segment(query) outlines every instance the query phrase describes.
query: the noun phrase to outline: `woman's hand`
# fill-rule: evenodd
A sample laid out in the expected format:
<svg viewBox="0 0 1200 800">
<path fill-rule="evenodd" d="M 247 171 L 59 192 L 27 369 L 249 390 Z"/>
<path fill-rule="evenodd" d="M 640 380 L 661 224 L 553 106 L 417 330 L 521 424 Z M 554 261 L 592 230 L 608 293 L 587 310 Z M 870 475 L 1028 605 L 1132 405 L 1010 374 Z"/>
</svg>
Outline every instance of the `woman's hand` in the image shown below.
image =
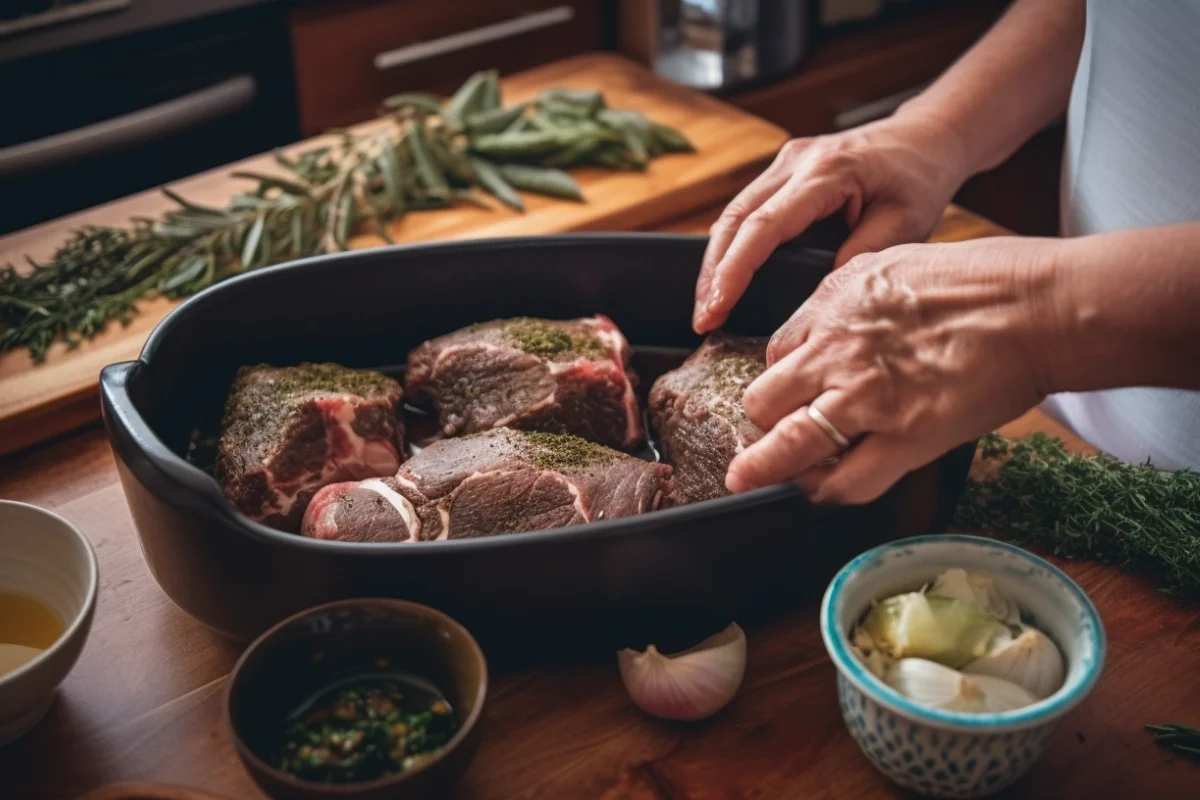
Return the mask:
<svg viewBox="0 0 1200 800">
<path fill-rule="evenodd" d="M 842 210 L 853 233 L 837 254 L 836 267 L 857 255 L 927 238 L 950 199 L 969 172 L 962 146 L 954 135 L 930 118 L 906 119 L 900 111 L 894 117 L 835 135 L 793 140 L 784 145 L 773 164 L 734 199 L 713 226 L 696 289 L 693 326 L 701 335 L 722 325 L 760 267 L 775 248 L 803 232 L 815 222 Z"/>
<path fill-rule="evenodd" d="M 874 500 L 907 472 L 924 465 L 955 446 L 990 431 L 1036 405 L 1048 391 L 1046 343 L 1056 337 L 1070 312 L 1060 313 L 1059 240 L 999 237 L 962 243 L 905 245 L 859 256 L 831 274 L 770 341 L 767 353 L 769 367 L 746 391 L 743 404 L 750 419 L 767 432 L 762 439 L 739 454 L 729 466 L 727 485 L 734 493 L 793 480 L 816 502 L 859 503 Z M 811 404 L 853 444 L 844 453 L 807 413 Z M 830 466 L 821 462 L 836 454 L 840 458 Z"/>
</svg>

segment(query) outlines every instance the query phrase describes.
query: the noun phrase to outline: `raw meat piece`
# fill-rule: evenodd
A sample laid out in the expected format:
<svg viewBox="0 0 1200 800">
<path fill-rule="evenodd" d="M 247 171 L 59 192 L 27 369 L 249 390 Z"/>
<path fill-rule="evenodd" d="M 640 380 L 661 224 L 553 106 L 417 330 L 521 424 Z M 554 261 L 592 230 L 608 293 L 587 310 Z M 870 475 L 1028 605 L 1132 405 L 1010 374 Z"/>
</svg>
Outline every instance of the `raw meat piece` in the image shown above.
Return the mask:
<svg viewBox="0 0 1200 800">
<path fill-rule="evenodd" d="M 675 471 L 676 494 L 670 498 L 672 503 L 686 503 L 728 495 L 725 480 L 728 465 L 735 455 L 762 436 L 762 431 L 746 417 L 742 404 L 743 392 L 755 378 L 765 370 L 766 338 L 746 338 L 718 332 L 713 334 L 677 369 L 662 375 L 652 387 L 649 395 L 650 417 L 659 441 Z"/>
<path fill-rule="evenodd" d="M 644 432 L 635 391 L 636 377 L 628 367 L 631 351 L 623 335 L 610 318 L 600 316 L 564 321 L 522 318 L 477 324 L 424 343 L 409 353 L 406 386 L 411 402 L 433 406 L 445 437 L 502 427 L 571 434 L 618 449 L 634 449 L 644 442 Z"/>
<path fill-rule="evenodd" d="M 648 462 L 573 436 L 519 431 L 504 428 L 434 443 L 406 462 L 395 477 L 332 485 L 317 493 L 305 516 L 301 533 L 314 538 L 362 542 L 408 542 L 467 538 L 567 526 L 639 514 L 657 508 L 663 496 L 671 489 L 671 467 Z"/>
<path fill-rule="evenodd" d="M 319 489 L 333 482 L 394 475 L 401 464 L 404 428 L 397 411 L 403 393 L 398 382 L 379 373 L 349 369 L 335 364 L 302 364 L 294 367 L 248 366 L 239 369 L 226 404 L 214 473 L 228 498 L 240 512 L 264 524 L 284 530 L 296 531 L 310 500 Z"/>
</svg>

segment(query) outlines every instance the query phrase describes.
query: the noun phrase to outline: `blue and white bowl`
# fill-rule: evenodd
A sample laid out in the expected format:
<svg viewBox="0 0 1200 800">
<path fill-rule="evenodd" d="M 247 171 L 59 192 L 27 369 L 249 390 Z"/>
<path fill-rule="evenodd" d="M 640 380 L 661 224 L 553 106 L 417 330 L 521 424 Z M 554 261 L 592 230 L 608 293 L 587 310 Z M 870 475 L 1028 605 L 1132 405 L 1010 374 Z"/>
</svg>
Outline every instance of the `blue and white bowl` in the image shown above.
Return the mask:
<svg viewBox="0 0 1200 800">
<path fill-rule="evenodd" d="M 1080 587 L 1054 565 L 1020 548 L 986 538 L 946 534 L 916 537 L 881 545 L 855 558 L 836 575 L 824 595 L 820 616 L 823 641 L 836 666 L 840 707 L 849 731 L 875 766 L 899 785 L 933 797 L 974 798 L 996 792 L 1021 777 L 1035 763 L 1058 720 L 1087 696 L 1101 674 L 1106 648 L 1105 633 L 1097 611 Z M 874 600 L 919 589 L 951 566 L 992 577 L 1001 591 L 1021 608 L 1023 619 L 1053 638 L 1065 658 L 1065 684 L 1051 696 L 1032 705 L 1009 712 L 986 714 L 941 711 L 916 705 L 874 676 L 850 650 L 849 632 Z"/>
</svg>

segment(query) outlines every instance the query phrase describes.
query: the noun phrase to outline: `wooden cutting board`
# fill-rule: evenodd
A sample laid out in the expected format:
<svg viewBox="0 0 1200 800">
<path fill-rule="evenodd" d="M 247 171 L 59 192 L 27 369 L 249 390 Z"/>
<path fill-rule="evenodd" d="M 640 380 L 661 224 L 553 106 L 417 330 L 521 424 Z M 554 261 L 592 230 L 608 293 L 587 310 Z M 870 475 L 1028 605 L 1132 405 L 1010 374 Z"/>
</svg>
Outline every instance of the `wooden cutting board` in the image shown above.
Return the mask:
<svg viewBox="0 0 1200 800">
<path fill-rule="evenodd" d="M 781 129 L 715 99 L 662 80 L 642 67 L 612 54 L 588 54 L 514 75 L 503 80 L 504 102 L 519 101 L 549 87 L 600 89 L 612 107 L 638 109 L 653 119 L 681 130 L 696 146 L 698 153 L 670 155 L 655 160 L 643 174 L 580 170 L 574 172 L 588 201 L 582 204 L 527 196 L 525 213 L 466 207 L 404 216 L 389 231 L 397 242 L 540 234 L 588 230 L 634 230 L 670 220 L 731 197 L 762 168 L 788 137 Z M 42 365 L 34 365 L 25 349 L 0 354 L 0 455 L 10 453 L 99 418 L 97 376 L 105 365 L 136 358 L 148 334 L 173 306 L 164 299 L 142 303 L 139 314 L 127 328 L 116 324 L 72 352 L 58 344 Z M 0 263 L 26 264 L 26 256 L 38 259 L 50 255 L 69 231 L 84 224 L 125 225 L 132 216 L 154 216 L 172 204 L 154 190 L 0 238 Z M 277 170 L 272 158 L 261 156 L 177 182 L 171 186 L 187 198 L 223 206 L 232 193 L 249 185 L 228 175 L 233 169 Z M 352 247 L 378 246 L 383 243 L 376 235 L 354 237 Z M 313 147 L 312 139 L 295 148 Z"/>
</svg>

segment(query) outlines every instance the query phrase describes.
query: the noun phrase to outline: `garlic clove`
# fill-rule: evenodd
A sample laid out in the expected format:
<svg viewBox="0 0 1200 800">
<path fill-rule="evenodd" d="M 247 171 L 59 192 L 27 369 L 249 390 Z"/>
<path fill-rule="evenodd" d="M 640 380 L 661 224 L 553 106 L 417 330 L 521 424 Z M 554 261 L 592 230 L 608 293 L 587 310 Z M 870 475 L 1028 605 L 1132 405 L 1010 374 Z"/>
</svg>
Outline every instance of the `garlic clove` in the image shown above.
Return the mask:
<svg viewBox="0 0 1200 800">
<path fill-rule="evenodd" d="M 974 675 L 985 675 L 1003 679 L 1021 686 L 1039 699 L 1048 697 L 1063 685 L 1065 674 L 1064 662 L 1061 653 L 1055 643 L 1046 635 L 1036 628 L 1023 626 L 1017 637 L 995 642 L 987 654 L 969 663 L 963 668 L 963 672 Z"/>
<path fill-rule="evenodd" d="M 889 656 L 896 659 L 911 657 L 933 660 L 954 668 L 958 668 L 987 653 L 994 640 L 1008 634 L 1005 626 L 992 616 L 956 599 L 918 592 L 892 596 L 875 605 L 862 621 L 861 629 Z"/>
<path fill-rule="evenodd" d="M 643 653 L 626 648 L 618 653 L 618 662 L 623 682 L 631 698 L 639 708 L 657 717 L 674 720 L 693 721 L 705 718 L 717 712 L 731 701 L 743 680 L 746 660 L 746 636 L 738 624 L 732 624 L 721 632 L 678 654 L 664 655 L 652 644 Z"/>
<path fill-rule="evenodd" d="M 882 680 L 887 670 L 894 660 L 876 645 L 873 639 L 861 628 L 855 628 L 850 649 L 871 673 Z"/>
<path fill-rule="evenodd" d="M 990 614 L 1007 625 L 1017 625 L 1020 621 L 1020 611 L 1016 604 L 1004 596 L 991 578 L 980 574 L 970 573 L 960 568 L 950 568 L 941 573 L 929 590 L 929 594 L 956 599 L 982 612 Z"/>
<path fill-rule="evenodd" d="M 883 681 L 905 697 L 922 706 L 941 710 L 972 713 L 997 713 L 1018 709 L 1032 704 L 1038 700 L 1022 687 L 1002 679 L 985 675 L 965 675 L 955 670 L 932 661 L 916 658 L 905 658 L 894 663 L 887 670 Z"/>
</svg>

